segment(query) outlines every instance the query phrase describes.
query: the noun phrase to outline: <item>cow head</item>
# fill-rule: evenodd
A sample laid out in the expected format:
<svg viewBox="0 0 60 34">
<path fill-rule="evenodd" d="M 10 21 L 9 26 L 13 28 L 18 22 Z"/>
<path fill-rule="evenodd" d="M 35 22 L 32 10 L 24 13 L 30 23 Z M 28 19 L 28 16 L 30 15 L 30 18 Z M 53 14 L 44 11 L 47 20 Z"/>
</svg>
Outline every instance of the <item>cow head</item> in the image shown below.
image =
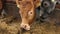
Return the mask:
<svg viewBox="0 0 60 34">
<path fill-rule="evenodd" d="M 18 6 L 20 10 L 19 12 L 21 16 L 22 21 L 21 24 L 21 28 L 24 28 L 26 30 L 30 30 L 30 25 L 35 18 L 35 9 L 34 4 L 32 0 L 21 0 L 23 1 L 18 1 L 19 5 Z"/>
<path fill-rule="evenodd" d="M 57 0 L 42 0 L 41 8 L 40 8 L 42 13 L 44 14 L 41 14 L 40 12 L 40 14 L 44 19 L 47 18 L 50 13 L 55 9 L 56 1 Z"/>
<path fill-rule="evenodd" d="M 40 6 L 40 0 L 16 0 L 17 7 L 21 10 L 18 12 L 20 13 L 22 21 L 21 24 L 21 28 L 25 29 L 26 30 L 30 30 L 30 24 L 33 23 L 34 19 L 35 20 L 36 13 L 35 12 L 35 8 L 39 6 Z"/>
</svg>

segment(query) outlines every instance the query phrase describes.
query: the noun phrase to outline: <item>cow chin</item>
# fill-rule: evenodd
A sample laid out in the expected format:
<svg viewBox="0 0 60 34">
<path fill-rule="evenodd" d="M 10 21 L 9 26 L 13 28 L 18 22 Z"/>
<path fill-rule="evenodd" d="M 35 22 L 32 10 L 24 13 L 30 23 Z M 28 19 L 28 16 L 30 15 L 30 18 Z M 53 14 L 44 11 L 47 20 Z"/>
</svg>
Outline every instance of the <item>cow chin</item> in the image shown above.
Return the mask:
<svg viewBox="0 0 60 34">
<path fill-rule="evenodd" d="M 30 25 L 26 23 L 21 23 L 20 27 L 26 30 L 30 30 Z"/>
</svg>

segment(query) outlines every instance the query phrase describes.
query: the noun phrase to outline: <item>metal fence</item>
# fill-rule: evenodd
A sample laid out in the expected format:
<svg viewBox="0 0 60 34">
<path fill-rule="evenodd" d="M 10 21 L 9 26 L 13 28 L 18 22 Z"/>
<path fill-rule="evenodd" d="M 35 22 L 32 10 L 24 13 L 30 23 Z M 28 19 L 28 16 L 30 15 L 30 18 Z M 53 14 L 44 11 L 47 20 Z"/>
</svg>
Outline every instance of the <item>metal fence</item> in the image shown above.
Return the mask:
<svg viewBox="0 0 60 34">
<path fill-rule="evenodd" d="M 5 3 L 4 6 L 5 11 L 8 15 L 6 16 L 10 16 L 19 17 L 19 10 L 16 5 L 17 4 L 9 3 Z"/>
</svg>

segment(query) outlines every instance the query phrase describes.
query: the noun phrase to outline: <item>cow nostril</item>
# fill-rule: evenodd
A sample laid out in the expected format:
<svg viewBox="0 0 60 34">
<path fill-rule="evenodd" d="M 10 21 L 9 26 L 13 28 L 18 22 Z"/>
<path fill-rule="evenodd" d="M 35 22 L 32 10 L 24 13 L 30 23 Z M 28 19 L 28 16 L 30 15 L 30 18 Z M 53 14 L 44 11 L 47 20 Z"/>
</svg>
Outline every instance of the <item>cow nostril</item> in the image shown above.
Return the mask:
<svg viewBox="0 0 60 34">
<path fill-rule="evenodd" d="M 26 30 L 30 30 L 30 26 L 29 25 L 25 25 L 24 28 Z"/>
<path fill-rule="evenodd" d="M 26 26 L 26 24 L 24 28 L 28 27 Z"/>
</svg>

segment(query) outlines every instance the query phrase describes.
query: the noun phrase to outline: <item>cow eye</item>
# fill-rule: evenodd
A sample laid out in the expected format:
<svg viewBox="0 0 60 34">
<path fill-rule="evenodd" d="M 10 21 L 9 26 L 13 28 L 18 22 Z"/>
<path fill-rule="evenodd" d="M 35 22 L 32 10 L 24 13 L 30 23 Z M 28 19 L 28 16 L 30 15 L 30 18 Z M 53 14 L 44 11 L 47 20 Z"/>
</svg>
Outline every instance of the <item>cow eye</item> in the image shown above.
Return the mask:
<svg viewBox="0 0 60 34">
<path fill-rule="evenodd" d="M 30 11 L 29 10 L 28 15 L 32 15 L 32 12 Z"/>
</svg>

